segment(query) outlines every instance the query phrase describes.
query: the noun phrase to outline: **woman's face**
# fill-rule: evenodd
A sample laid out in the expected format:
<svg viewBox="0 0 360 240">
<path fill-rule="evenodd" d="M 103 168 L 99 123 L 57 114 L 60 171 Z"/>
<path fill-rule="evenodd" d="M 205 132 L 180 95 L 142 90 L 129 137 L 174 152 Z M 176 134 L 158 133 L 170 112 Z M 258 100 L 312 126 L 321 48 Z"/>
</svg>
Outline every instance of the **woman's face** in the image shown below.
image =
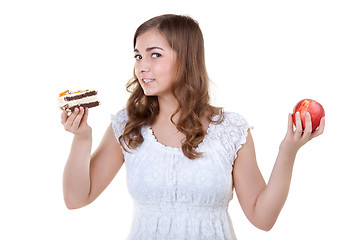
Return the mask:
<svg viewBox="0 0 360 240">
<path fill-rule="evenodd" d="M 171 47 L 164 36 L 156 29 L 151 29 L 137 37 L 134 52 L 136 62 L 135 63 L 135 73 L 146 96 L 165 96 L 171 94 L 171 87 L 175 80 L 176 64 L 177 60 L 176 53 Z"/>
</svg>

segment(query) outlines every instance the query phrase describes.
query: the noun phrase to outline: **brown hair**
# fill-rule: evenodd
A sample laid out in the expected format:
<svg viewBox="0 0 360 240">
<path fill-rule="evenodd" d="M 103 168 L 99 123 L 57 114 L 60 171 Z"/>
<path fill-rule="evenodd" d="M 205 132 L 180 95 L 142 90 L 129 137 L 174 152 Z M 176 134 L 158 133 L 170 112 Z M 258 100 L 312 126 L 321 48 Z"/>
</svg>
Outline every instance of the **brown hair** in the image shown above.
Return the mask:
<svg viewBox="0 0 360 240">
<path fill-rule="evenodd" d="M 209 105 L 209 80 L 205 65 L 204 44 L 203 35 L 197 22 L 190 17 L 186 16 L 168 14 L 155 17 L 143 23 L 139 27 L 135 33 L 133 43 L 135 48 L 137 37 L 150 29 L 156 28 L 165 36 L 169 44 L 177 52 L 177 70 L 175 76 L 175 82 L 172 87 L 172 92 L 179 104 L 179 106 L 176 111 L 170 118 L 178 130 L 187 136 L 181 147 L 184 155 L 190 159 L 195 159 L 203 155 L 195 150 L 203 140 L 206 133 L 203 129 L 200 120 L 201 116 L 207 113 L 207 118 L 211 123 L 214 115 L 220 114 L 220 119 L 215 123 L 220 123 L 223 118 L 223 109 Z M 127 91 L 131 93 L 127 103 L 127 111 L 129 119 L 125 127 L 123 134 L 119 139 L 122 146 L 125 149 L 121 139 L 123 139 L 127 147 L 133 149 L 139 146 L 144 140 L 141 134 L 142 125 L 153 124 L 159 112 L 159 104 L 156 96 L 146 96 L 143 91 L 134 72 L 134 77 L 127 84 Z M 180 117 L 176 125 L 171 119 L 180 111 Z"/>
</svg>

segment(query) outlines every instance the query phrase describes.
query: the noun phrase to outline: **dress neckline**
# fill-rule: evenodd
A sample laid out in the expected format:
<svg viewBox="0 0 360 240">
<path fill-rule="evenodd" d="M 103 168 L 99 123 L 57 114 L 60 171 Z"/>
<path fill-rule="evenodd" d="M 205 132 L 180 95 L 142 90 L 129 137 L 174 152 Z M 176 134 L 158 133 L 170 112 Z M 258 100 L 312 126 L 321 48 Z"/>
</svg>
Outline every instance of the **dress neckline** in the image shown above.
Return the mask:
<svg viewBox="0 0 360 240">
<path fill-rule="evenodd" d="M 169 146 L 159 142 L 154 133 L 150 125 L 146 125 L 146 130 L 148 134 L 146 134 L 150 137 L 150 141 L 154 143 L 157 146 L 166 150 L 174 151 L 178 152 L 182 152 L 182 149 L 178 147 Z M 212 117 L 212 121 L 209 124 L 205 134 L 204 138 L 201 142 L 195 149 L 196 150 L 197 150 L 208 141 L 209 136 L 213 130 L 214 126 L 213 120 L 214 121 L 215 121 L 214 119 L 220 115 L 216 115 Z"/>
</svg>

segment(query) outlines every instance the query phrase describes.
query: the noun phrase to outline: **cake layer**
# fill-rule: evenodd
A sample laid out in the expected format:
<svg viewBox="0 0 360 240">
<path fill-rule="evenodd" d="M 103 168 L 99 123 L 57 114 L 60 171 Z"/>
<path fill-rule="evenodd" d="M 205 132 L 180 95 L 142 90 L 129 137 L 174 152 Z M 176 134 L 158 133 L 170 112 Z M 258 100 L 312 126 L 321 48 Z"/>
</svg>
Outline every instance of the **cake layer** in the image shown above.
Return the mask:
<svg viewBox="0 0 360 240">
<path fill-rule="evenodd" d="M 70 107 L 69 110 L 72 111 L 77 107 L 79 107 L 90 108 L 95 107 L 100 105 L 100 102 L 98 101 L 94 102 L 93 102 L 82 104 L 81 104 L 74 106 Z"/>
<path fill-rule="evenodd" d="M 71 96 L 65 96 L 64 99 L 65 101 L 69 101 L 76 100 L 91 96 L 97 95 L 97 91 L 93 90 L 94 91 L 88 91 L 83 93 L 73 94 L 69 95 Z"/>
<path fill-rule="evenodd" d="M 80 107 L 80 106 L 89 108 L 97 106 L 100 104 L 97 97 L 97 91 L 93 90 L 79 91 L 75 92 L 71 92 L 67 90 L 59 95 L 58 102 L 59 100 L 59 106 L 61 109 L 65 109 L 69 111 L 71 111 L 76 107 Z"/>
<path fill-rule="evenodd" d="M 76 106 L 81 104 L 85 104 L 93 102 L 97 102 L 98 100 L 97 95 L 93 96 L 92 96 L 79 99 L 68 101 L 67 102 L 64 98 L 63 105 L 63 106 L 67 105 L 67 108 L 72 108 L 70 107 Z"/>
</svg>

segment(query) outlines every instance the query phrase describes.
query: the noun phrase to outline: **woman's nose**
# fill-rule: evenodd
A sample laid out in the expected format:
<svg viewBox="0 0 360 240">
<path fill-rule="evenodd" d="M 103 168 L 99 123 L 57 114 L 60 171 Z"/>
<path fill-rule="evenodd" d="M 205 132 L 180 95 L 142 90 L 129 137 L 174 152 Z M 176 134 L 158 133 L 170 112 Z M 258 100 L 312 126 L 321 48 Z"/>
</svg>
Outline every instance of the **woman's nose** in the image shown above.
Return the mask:
<svg viewBox="0 0 360 240">
<path fill-rule="evenodd" d="M 150 71 L 150 65 L 148 61 L 144 59 L 142 59 L 139 64 L 140 66 L 139 65 L 139 70 L 142 72 L 146 72 Z"/>
</svg>

